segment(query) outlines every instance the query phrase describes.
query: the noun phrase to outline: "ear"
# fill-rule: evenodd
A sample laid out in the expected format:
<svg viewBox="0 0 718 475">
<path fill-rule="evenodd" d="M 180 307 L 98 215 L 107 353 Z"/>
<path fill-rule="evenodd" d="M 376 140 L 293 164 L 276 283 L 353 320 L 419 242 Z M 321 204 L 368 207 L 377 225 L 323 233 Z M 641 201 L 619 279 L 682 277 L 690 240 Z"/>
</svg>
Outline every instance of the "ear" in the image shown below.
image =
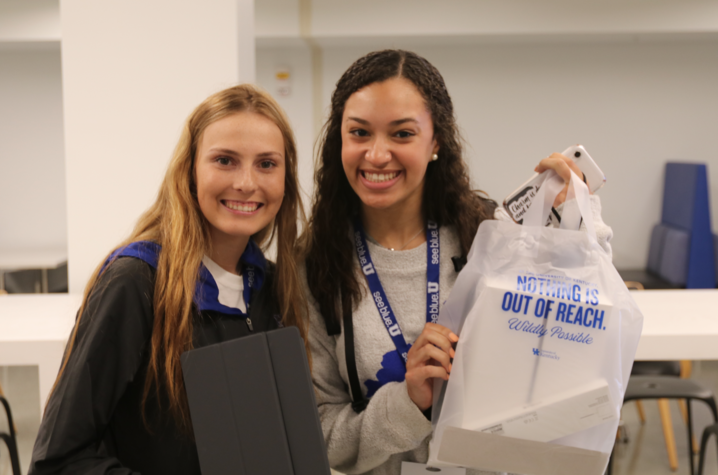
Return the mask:
<svg viewBox="0 0 718 475">
<path fill-rule="evenodd" d="M 433 145 L 432 154 L 437 154 L 440 148 L 440 146 L 435 137 L 433 140 Z"/>
</svg>

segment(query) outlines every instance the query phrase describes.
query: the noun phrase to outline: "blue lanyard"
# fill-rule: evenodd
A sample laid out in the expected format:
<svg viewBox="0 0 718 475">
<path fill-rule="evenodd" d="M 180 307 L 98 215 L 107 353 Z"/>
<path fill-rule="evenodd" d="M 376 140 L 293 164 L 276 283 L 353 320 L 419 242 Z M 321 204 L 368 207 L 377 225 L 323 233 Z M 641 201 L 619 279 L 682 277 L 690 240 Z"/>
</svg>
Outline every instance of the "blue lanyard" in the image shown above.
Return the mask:
<svg viewBox="0 0 718 475">
<path fill-rule="evenodd" d="M 252 293 L 256 284 L 256 280 L 255 267 L 252 265 L 246 265 L 243 270 L 243 281 L 244 285 L 243 292 L 243 296 L 246 307 L 247 315 L 249 315 L 250 304 Z"/>
<path fill-rule="evenodd" d="M 376 272 L 366 242 L 366 236 L 359 217 L 354 222 L 354 240 L 358 259 L 363 273 L 367 281 L 373 300 L 391 338 L 405 365 L 411 345 L 407 343 Z M 426 321 L 436 323 L 439 315 L 439 287 L 440 265 L 440 242 L 438 225 L 430 220 L 427 225 L 427 300 Z"/>
</svg>

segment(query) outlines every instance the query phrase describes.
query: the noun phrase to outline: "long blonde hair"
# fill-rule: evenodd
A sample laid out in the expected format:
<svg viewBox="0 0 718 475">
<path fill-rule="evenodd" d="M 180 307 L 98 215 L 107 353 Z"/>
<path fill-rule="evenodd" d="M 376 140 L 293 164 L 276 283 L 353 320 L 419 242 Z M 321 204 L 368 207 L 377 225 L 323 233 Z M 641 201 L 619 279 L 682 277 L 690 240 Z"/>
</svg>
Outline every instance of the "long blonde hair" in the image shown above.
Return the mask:
<svg viewBox="0 0 718 475">
<path fill-rule="evenodd" d="M 210 96 L 195 109 L 187 120 L 154 204 L 141 216 L 131 234 L 117 249 L 137 241 L 152 241 L 161 245 L 155 280 L 153 302 L 154 320 L 151 341 L 151 350 L 142 403 L 143 411 L 148 397 L 153 388 L 158 396 L 161 388 L 165 389 L 170 412 L 181 429 L 188 430 L 191 426 L 179 355 L 192 348 L 193 318 L 196 313 L 193 300 L 201 262 L 210 245 L 209 225 L 198 204 L 195 179 L 195 159 L 199 141 L 206 127 L 220 119 L 239 112 L 257 113 L 271 120 L 278 126 L 284 139 L 285 155 L 285 189 L 282 203 L 274 221 L 251 238 L 265 249 L 276 236 L 277 258 L 273 290 L 277 299 L 284 325 L 299 327 L 309 357 L 307 340 L 306 301 L 300 286 L 295 248 L 298 232 L 298 220 L 304 225 L 305 219 L 297 177 L 297 156 L 294 137 L 285 114 L 271 96 L 253 86 L 244 84 L 226 89 Z M 82 304 L 56 384 L 62 376 L 73 348 L 80 320 L 104 264 L 105 259 L 95 270 L 85 289 Z"/>
</svg>

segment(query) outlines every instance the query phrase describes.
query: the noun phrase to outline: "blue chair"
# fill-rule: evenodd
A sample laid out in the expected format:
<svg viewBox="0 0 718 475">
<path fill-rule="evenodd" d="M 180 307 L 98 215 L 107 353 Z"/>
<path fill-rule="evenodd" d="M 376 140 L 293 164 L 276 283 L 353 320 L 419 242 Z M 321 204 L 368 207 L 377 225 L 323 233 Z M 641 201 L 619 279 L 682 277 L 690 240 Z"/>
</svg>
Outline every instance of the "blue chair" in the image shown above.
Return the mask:
<svg viewBox="0 0 718 475">
<path fill-rule="evenodd" d="M 663 203 L 661 222 L 652 229 L 647 266 L 645 270 L 625 270 L 619 271 L 624 281 L 638 281 L 647 289 L 668 288 L 716 288 L 716 278 L 718 267 L 714 262 L 718 253 L 718 246 L 715 242 L 716 238 L 712 236 L 711 229 L 708 193 L 707 168 L 705 164 L 685 163 L 667 163 L 665 173 Z"/>
</svg>

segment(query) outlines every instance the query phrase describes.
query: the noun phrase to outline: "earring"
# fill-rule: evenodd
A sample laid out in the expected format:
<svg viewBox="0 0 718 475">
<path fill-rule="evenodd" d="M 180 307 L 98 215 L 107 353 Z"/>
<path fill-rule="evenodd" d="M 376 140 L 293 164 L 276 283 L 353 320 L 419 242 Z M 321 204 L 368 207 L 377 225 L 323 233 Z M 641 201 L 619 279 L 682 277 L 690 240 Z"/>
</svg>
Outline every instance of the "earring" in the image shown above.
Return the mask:
<svg viewBox="0 0 718 475">
<path fill-rule="evenodd" d="M 438 154 L 434 153 L 431 158 L 432 161 L 434 161 L 438 160 Z"/>
</svg>

